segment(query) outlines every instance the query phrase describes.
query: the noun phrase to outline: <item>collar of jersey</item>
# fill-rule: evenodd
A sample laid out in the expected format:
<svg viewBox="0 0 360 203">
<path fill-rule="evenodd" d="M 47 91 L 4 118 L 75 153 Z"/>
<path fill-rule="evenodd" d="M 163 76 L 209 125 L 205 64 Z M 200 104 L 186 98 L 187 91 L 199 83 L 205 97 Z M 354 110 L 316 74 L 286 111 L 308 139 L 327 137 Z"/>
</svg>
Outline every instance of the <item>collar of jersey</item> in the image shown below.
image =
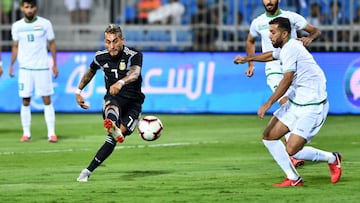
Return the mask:
<svg viewBox="0 0 360 203">
<path fill-rule="evenodd" d="M 37 20 L 37 16 L 35 16 L 31 21 L 27 21 L 25 17 L 24 18 L 25 23 L 32 23 L 36 21 Z"/>
<path fill-rule="evenodd" d="M 278 14 L 274 15 L 275 16 L 269 15 L 266 11 L 265 13 L 267 17 L 273 18 L 277 17 L 282 14 L 282 10 L 280 8 Z"/>
</svg>

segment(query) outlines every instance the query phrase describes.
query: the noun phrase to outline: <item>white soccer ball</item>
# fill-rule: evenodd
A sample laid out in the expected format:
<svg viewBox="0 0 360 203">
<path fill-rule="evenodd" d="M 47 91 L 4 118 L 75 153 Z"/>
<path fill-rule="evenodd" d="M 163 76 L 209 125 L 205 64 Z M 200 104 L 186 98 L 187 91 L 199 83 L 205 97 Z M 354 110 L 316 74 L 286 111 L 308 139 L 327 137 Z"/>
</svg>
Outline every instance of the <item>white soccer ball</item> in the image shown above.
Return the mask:
<svg viewBox="0 0 360 203">
<path fill-rule="evenodd" d="M 141 138 L 146 141 L 153 141 L 159 138 L 163 129 L 163 125 L 160 119 L 154 116 L 146 116 L 140 120 L 138 124 L 138 132 Z"/>
</svg>

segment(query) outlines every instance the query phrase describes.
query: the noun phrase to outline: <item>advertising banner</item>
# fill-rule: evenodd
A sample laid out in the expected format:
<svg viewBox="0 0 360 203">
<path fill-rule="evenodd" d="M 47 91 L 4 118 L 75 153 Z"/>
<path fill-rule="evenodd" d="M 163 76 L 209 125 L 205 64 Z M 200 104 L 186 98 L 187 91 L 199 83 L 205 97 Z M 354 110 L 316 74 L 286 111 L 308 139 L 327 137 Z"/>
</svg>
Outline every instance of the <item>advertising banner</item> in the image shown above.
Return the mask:
<svg viewBox="0 0 360 203">
<path fill-rule="evenodd" d="M 144 55 L 142 75 L 143 79 L 143 85 L 142 89 L 146 97 L 143 107 L 143 113 L 182 113 L 186 114 L 197 113 L 252 114 L 256 113 L 259 106 L 264 103 L 272 93 L 266 83 L 264 71 L 264 63 L 255 63 L 256 68 L 254 76 L 250 78 L 245 75 L 246 65 L 233 65 L 233 58 L 238 54 L 245 54 L 243 53 L 217 52 L 213 53 L 175 52 L 145 52 Z M 94 52 L 58 52 L 58 61 L 59 77 L 53 80 L 55 93 L 52 98 L 56 112 L 77 113 L 100 112 L 102 108 L 102 98 L 105 93 L 103 73 L 99 70 L 91 83 L 84 89 L 82 93 L 86 101 L 90 106 L 90 110 L 83 110 L 77 106 L 74 93 L 81 78 L 87 69 L 94 56 Z M 360 53 L 313 53 L 315 58 L 324 71 L 327 77 L 328 97 L 330 104 L 330 114 L 360 114 Z M 0 79 L 0 112 L 19 112 L 21 100 L 18 95 L 17 74 L 17 62 L 14 66 L 16 70 L 14 79 L 8 76 L 8 68 L 11 54 L 3 51 L 3 66 L 4 72 Z M 42 111 L 42 99 L 35 95 L 31 101 L 32 112 Z M 278 106 L 274 105 L 269 112 L 273 112 Z M 49 57 L 49 64 L 52 64 L 51 57 Z"/>
</svg>

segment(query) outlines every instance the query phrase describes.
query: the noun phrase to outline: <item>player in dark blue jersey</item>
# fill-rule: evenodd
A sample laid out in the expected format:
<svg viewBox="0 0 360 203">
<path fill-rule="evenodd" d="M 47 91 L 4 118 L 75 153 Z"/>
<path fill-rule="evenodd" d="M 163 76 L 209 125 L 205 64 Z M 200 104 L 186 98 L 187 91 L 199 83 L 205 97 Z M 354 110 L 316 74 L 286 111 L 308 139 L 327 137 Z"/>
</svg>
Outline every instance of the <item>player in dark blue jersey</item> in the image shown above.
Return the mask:
<svg viewBox="0 0 360 203">
<path fill-rule="evenodd" d="M 83 76 L 76 92 L 76 101 L 81 108 L 87 109 L 90 107 L 84 101 L 81 92 L 96 74 L 97 70 L 101 69 L 104 73 L 105 85 L 107 90 L 103 101 L 103 110 L 104 126 L 107 130 L 108 134 L 105 142 L 97 152 L 95 156 L 87 168 L 83 169 L 77 179 L 80 182 L 87 182 L 89 176 L 106 158 L 110 156 L 114 149 L 117 142 L 123 142 L 125 137 L 133 132 L 137 124 L 142 111 L 142 107 L 145 97 L 141 90 L 142 77 L 141 76 L 142 61 L 143 57 L 142 53 L 134 49 L 124 45 L 125 39 L 119 26 L 111 23 L 106 29 L 104 35 L 104 43 L 107 50 L 97 52 L 88 70 Z"/>
</svg>

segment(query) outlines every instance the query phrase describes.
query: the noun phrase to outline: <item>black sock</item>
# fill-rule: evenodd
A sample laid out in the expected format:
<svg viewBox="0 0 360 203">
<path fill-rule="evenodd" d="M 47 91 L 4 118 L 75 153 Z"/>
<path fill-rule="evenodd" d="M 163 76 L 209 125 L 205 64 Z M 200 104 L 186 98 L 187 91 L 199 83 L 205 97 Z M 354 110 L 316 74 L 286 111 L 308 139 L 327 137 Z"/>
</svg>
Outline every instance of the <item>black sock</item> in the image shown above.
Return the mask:
<svg viewBox="0 0 360 203">
<path fill-rule="evenodd" d="M 108 135 L 105 142 L 102 146 L 97 152 L 94 158 L 91 162 L 87 168 L 91 172 L 95 170 L 102 162 L 106 160 L 106 158 L 110 156 L 114 149 L 116 145 L 116 140 L 110 135 Z"/>
</svg>

